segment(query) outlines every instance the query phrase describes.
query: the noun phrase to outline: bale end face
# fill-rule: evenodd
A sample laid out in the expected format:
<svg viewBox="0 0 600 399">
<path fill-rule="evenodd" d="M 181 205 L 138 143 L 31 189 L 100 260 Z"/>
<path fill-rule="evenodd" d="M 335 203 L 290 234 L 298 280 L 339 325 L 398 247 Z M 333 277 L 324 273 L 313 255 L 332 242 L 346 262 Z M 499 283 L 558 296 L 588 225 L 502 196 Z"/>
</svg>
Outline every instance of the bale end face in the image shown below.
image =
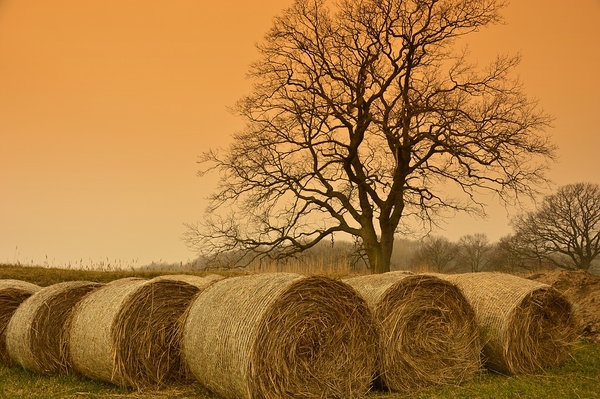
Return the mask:
<svg viewBox="0 0 600 399">
<path fill-rule="evenodd" d="M 530 374 L 538 372 L 546 367 L 558 364 L 568 357 L 577 338 L 577 325 L 571 303 L 557 291 L 548 285 L 504 273 L 485 272 L 450 275 L 443 277 L 456 284 L 463 292 L 475 311 L 477 323 L 484 341 L 483 355 L 485 366 L 492 371 L 504 374 Z"/>
<path fill-rule="evenodd" d="M 214 282 L 216 278 L 207 278 L 174 275 L 158 277 L 152 280 L 136 279 L 122 279 L 113 281 L 82 300 L 74 310 L 69 333 L 69 351 L 70 359 L 76 371 L 89 377 L 113 383 L 118 385 L 139 388 L 158 387 L 173 379 L 177 379 L 181 374 L 182 363 L 179 345 L 181 317 L 196 294 Z"/>
<path fill-rule="evenodd" d="M 363 396 L 369 389 L 374 372 L 376 337 L 370 312 L 366 304 L 351 287 L 341 282 L 322 277 L 306 277 L 289 273 L 273 273 L 236 277 L 217 282 L 199 295 L 190 307 L 184 327 L 183 342 L 184 355 L 190 370 L 199 382 L 212 392 L 229 399 L 252 398 L 350 398 Z"/>
<path fill-rule="evenodd" d="M 570 355 L 578 337 L 577 328 L 577 321 L 571 304 L 561 293 L 549 287 L 536 290 L 527 295 L 515 309 L 509 318 L 508 327 L 505 333 L 504 348 L 504 362 L 497 362 L 493 359 L 488 359 L 488 366 L 497 371 L 510 374 L 532 374 L 540 371 L 547 367 L 558 365 L 567 359 Z"/>
<path fill-rule="evenodd" d="M 373 326 L 372 315 L 364 301 L 345 283 L 322 277 L 309 277 L 295 282 L 280 296 L 260 322 L 261 326 L 252 350 L 252 361 L 248 366 L 250 397 L 279 398 L 283 397 L 330 398 L 349 398 L 363 396 L 369 389 L 375 370 L 376 346 L 376 332 Z"/>
<path fill-rule="evenodd" d="M 71 369 L 67 356 L 66 323 L 76 303 L 90 292 L 102 286 L 102 284 L 82 281 L 71 281 L 55 284 L 44 288 L 34 294 L 29 298 L 18 308 L 10 322 L 7 331 L 7 343 L 10 355 L 16 363 L 29 370 L 48 375 L 68 374 Z"/>
<path fill-rule="evenodd" d="M 153 281 L 137 290 L 130 300 L 125 303 L 116 316 L 111 333 L 113 335 L 114 349 L 115 373 L 124 384 L 140 389 L 152 386 L 163 386 L 167 381 L 183 379 L 185 374 L 180 352 L 181 318 L 194 296 L 201 291 L 200 286 L 173 279 L 162 279 Z M 204 281 L 208 286 L 210 281 Z"/>
<path fill-rule="evenodd" d="M 474 312 L 460 290 L 454 285 L 432 275 L 415 275 L 393 272 L 379 275 L 372 275 L 357 277 L 347 280 L 367 301 L 373 311 L 380 337 L 378 345 L 378 384 L 393 391 L 408 392 L 434 385 L 445 384 L 455 384 L 473 377 L 480 369 L 480 354 L 481 346 Z"/>
<path fill-rule="evenodd" d="M 8 352 L 6 345 L 6 329 L 14 313 L 21 303 L 23 302 L 33 294 L 41 289 L 41 287 L 24 281 L 6 279 L 8 280 L 0 280 L 0 364 L 11 365 L 13 362 Z"/>
</svg>

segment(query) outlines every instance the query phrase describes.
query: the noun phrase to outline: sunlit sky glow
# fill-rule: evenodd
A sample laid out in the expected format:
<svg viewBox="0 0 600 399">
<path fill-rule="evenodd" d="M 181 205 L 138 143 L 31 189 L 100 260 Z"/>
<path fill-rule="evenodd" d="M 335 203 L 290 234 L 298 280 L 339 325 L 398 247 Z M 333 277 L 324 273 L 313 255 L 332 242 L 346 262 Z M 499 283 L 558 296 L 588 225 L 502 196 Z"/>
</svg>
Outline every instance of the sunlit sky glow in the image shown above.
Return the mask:
<svg viewBox="0 0 600 399">
<path fill-rule="evenodd" d="M 251 88 L 245 76 L 249 63 L 258 56 L 254 47 L 271 24 L 272 17 L 292 1 L 248 1 L 146 0 L 142 2 L 126 0 L 0 0 L 0 262 L 44 263 L 46 257 L 53 264 L 105 259 L 144 264 L 153 261 L 180 262 L 196 257 L 182 243 L 183 223 L 200 220 L 215 178 L 196 178 L 197 156 L 208 148 L 226 145 L 231 134 L 242 127 L 242 121 L 228 113 L 227 108 Z M 597 120 L 600 114 L 600 0 L 514 0 L 504 11 L 506 25 L 492 27 L 467 37 L 473 58 L 483 65 L 499 53 L 521 53 L 523 60 L 518 70 L 528 94 L 539 99 L 542 107 L 556 118 L 551 133 L 559 148 L 559 162 L 553 166 L 551 176 L 556 185 L 585 181 L 600 183 L 599 129 Z M 486 221 L 462 216 L 449 220 L 442 234 L 456 241 L 461 235 L 483 232 L 493 241 L 510 232 L 506 210 L 492 203 Z"/>
</svg>

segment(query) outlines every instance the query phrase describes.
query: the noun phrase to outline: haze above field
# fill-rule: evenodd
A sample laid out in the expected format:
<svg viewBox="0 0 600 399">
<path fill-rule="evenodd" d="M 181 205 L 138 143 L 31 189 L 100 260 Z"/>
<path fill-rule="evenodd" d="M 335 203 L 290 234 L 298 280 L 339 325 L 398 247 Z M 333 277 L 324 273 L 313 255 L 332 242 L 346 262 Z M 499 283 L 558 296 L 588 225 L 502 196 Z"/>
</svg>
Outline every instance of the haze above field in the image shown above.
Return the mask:
<svg viewBox="0 0 600 399">
<path fill-rule="evenodd" d="M 210 147 L 225 146 L 231 133 L 242 127 L 242 122 L 226 110 L 251 87 L 245 76 L 248 65 L 257 55 L 254 46 L 270 26 L 272 18 L 291 0 L 251 2 L 238 0 L 216 2 L 147 0 L 142 3 L 111 0 L 0 0 L 0 262 L 23 261 L 64 263 L 108 258 L 141 264 L 157 261 L 179 262 L 195 257 L 179 239 L 184 231 L 183 223 L 199 220 L 206 204 L 203 199 L 211 190 L 216 180 L 196 177 L 196 156 Z M 506 24 L 467 36 L 473 58 L 484 64 L 499 53 L 522 53 L 523 60 L 518 70 L 526 88 L 556 120 L 551 131 L 559 148 L 560 161 L 553 167 L 551 177 L 557 185 L 584 181 L 600 183 L 598 110 L 600 110 L 600 1 L 514 0 L 504 11 Z M 510 232 L 506 210 L 492 204 L 485 222 L 459 216 L 449 221 L 443 234 L 453 241 L 463 235 L 484 231 L 492 241 Z"/>
</svg>

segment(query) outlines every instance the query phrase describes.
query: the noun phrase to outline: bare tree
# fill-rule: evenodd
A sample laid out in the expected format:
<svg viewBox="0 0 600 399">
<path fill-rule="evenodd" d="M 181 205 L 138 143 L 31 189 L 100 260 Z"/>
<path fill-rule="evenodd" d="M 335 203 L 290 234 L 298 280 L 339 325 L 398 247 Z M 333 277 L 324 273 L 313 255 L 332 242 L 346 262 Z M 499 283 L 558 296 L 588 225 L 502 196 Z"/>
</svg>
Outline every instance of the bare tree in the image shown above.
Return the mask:
<svg viewBox="0 0 600 399">
<path fill-rule="evenodd" d="M 504 201 L 511 201 L 516 194 L 529 194 L 543 180 L 547 161 L 553 157 L 554 147 L 543 133 L 551 120 L 523 91 L 522 86 L 512 73 L 520 57 L 500 56 L 485 69 L 469 63 L 466 50 L 454 50 L 455 39 L 501 21 L 502 0 L 341 0 L 329 7 L 327 0 L 297 0 L 275 20 L 258 49 L 262 57 L 248 71 L 255 84 L 252 92 L 238 102 L 234 110 L 247 122 L 244 130 L 234 135 L 232 144 L 224 151 L 211 150 L 200 156 L 206 167 L 200 174 L 215 170 L 220 173 L 220 185 L 211 197 L 205 220 L 188 226 L 185 238 L 190 248 L 207 255 L 233 251 L 249 252 L 256 256 L 285 257 L 311 247 L 335 233 L 342 232 L 360 238 L 373 273 L 389 271 L 395 234 L 416 220 L 429 228 L 443 210 L 483 213 L 485 208 L 477 194 L 491 191 Z"/>
<path fill-rule="evenodd" d="M 547 267 L 547 262 L 541 257 L 537 251 L 531 251 L 530 248 L 535 248 L 535 243 L 526 243 L 521 237 L 512 234 L 503 237 L 493 246 L 491 256 L 490 265 L 490 269 L 501 271 L 513 272 L 524 271 L 540 271 Z"/>
<path fill-rule="evenodd" d="M 447 272 L 452 270 L 452 262 L 457 256 L 458 247 L 448 239 L 442 236 L 431 236 L 424 239 L 413 259 L 413 263 L 417 265 L 426 265 L 430 267 L 438 273 Z"/>
<path fill-rule="evenodd" d="M 492 247 L 489 242 L 487 235 L 482 233 L 477 233 L 473 235 L 466 235 L 460 238 L 458 244 L 459 250 L 458 261 L 459 265 L 467 267 L 470 272 L 479 272 L 485 269 L 490 260 L 489 254 L 490 255 Z"/>
<path fill-rule="evenodd" d="M 532 254 L 548 261 L 555 266 L 566 269 L 578 269 L 589 270 L 592 262 L 600 253 L 600 185 L 591 183 L 579 183 L 562 186 L 558 188 L 557 192 L 544 198 L 537 210 L 520 215 L 512 221 L 515 229 L 515 237 L 520 240 L 522 253 Z"/>
</svg>

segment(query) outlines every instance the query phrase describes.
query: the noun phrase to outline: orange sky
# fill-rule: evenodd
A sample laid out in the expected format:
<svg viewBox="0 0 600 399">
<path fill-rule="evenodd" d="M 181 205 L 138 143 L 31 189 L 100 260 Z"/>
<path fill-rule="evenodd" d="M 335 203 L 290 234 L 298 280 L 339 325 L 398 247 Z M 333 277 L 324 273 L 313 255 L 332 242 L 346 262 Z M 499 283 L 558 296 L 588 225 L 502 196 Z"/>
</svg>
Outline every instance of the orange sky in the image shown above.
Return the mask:
<svg viewBox="0 0 600 399">
<path fill-rule="evenodd" d="M 184 231 L 183 223 L 200 219 L 214 180 L 196 178 L 196 158 L 203 150 L 226 143 L 231 133 L 241 127 L 241 121 L 228 113 L 226 108 L 248 91 L 251 83 L 244 79 L 248 64 L 257 56 L 253 46 L 270 26 L 271 18 L 292 0 L 247 1 L 149 0 L 0 0 L 0 262 L 43 263 L 48 255 L 49 263 L 114 261 L 146 263 L 155 261 L 182 262 L 195 257 L 179 239 Z M 543 107 L 556 118 L 552 132 L 561 157 L 550 175 L 557 185 L 584 181 L 600 183 L 600 128 L 597 120 L 600 115 L 600 0 L 514 0 L 504 13 L 507 25 L 493 27 L 468 37 L 473 56 L 483 64 L 497 53 L 522 53 L 523 61 L 518 70 L 529 94 L 539 99 Z M 506 211 L 492 204 L 489 220 L 479 221 L 463 216 L 449 221 L 444 235 L 454 240 L 467 233 L 486 232 L 492 241 L 510 232 Z"/>
</svg>

